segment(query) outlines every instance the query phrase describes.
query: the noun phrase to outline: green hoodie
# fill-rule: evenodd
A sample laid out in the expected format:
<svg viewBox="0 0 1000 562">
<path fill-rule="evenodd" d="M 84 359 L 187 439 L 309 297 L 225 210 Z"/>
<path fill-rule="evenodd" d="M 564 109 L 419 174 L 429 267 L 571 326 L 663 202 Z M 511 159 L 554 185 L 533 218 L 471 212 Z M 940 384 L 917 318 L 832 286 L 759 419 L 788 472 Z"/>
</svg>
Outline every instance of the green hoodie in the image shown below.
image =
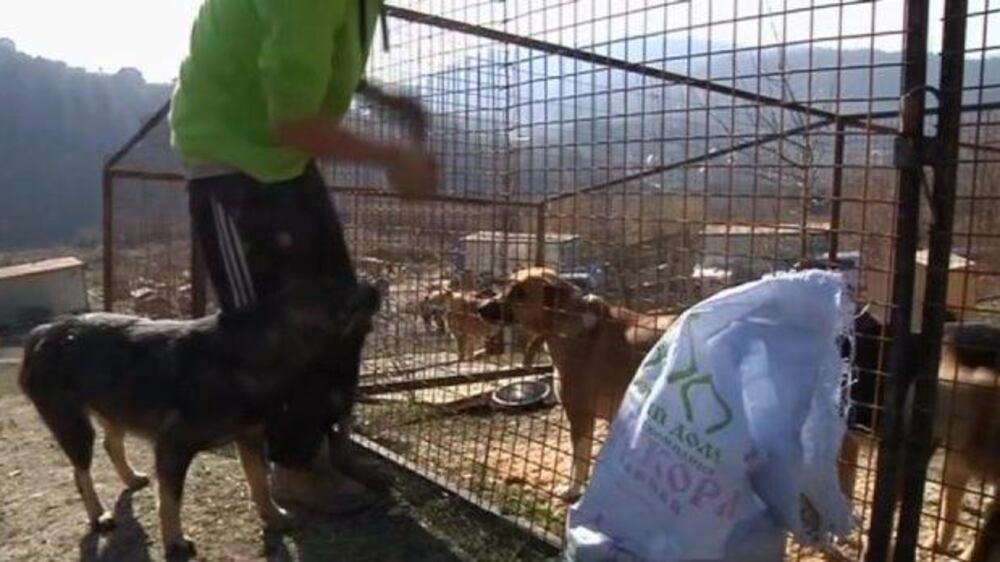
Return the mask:
<svg viewBox="0 0 1000 562">
<path fill-rule="evenodd" d="M 191 38 L 190 56 L 183 62 L 173 96 L 170 118 L 173 144 L 187 164 L 192 166 L 219 165 L 235 168 L 263 182 L 285 181 L 301 174 L 311 156 L 277 143 L 272 125 L 286 121 L 317 116 L 339 119 L 347 110 L 363 71 L 382 0 L 205 0 L 195 23 Z"/>
</svg>

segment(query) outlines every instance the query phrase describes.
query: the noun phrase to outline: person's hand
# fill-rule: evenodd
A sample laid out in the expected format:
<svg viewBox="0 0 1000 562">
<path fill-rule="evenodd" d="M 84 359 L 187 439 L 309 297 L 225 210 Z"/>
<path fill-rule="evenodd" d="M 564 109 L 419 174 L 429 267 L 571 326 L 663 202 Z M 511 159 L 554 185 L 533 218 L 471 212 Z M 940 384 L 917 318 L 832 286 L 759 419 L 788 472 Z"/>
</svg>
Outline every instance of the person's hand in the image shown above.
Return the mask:
<svg viewBox="0 0 1000 562">
<path fill-rule="evenodd" d="M 439 176 L 437 163 L 434 157 L 419 145 L 406 145 L 390 144 L 366 138 L 323 118 L 308 118 L 278 124 L 275 128 L 276 139 L 282 144 L 320 158 L 329 158 L 342 163 L 381 166 L 386 170 L 388 182 L 393 189 L 407 198 L 426 197 L 436 193 Z"/>
<path fill-rule="evenodd" d="M 400 194 L 409 197 L 429 196 L 436 193 L 439 180 L 438 167 L 435 158 L 421 148 L 407 148 L 400 151 L 386 167 L 387 178 L 391 187 Z"/>
</svg>

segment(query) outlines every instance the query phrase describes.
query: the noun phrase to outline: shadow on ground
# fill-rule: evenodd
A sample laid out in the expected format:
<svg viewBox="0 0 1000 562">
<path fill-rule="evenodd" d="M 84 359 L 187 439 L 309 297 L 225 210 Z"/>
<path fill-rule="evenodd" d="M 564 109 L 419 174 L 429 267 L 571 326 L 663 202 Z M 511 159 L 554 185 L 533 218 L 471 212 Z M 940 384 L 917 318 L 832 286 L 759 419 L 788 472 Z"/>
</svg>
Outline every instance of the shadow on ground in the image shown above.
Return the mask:
<svg viewBox="0 0 1000 562">
<path fill-rule="evenodd" d="M 196 543 L 202 560 L 221 561 L 315 562 L 332 560 L 356 562 L 395 561 L 538 561 L 554 559 L 556 552 L 493 516 L 425 481 L 373 456 L 369 459 L 397 481 L 390 496 L 369 511 L 350 516 L 328 517 L 304 514 L 296 531 L 283 536 L 263 536 L 260 522 L 250 503 L 238 461 L 227 454 L 207 453 L 197 456 L 186 485 L 183 512 L 184 528 Z M 88 534 L 84 509 L 72 481 L 70 466 L 29 404 L 19 395 L 0 397 L 0 560 L 7 562 L 46 560 L 93 562 L 163 561 L 153 486 L 133 493 L 125 492 L 102 450 L 96 453 L 93 471 L 98 493 L 115 512 L 117 528 L 103 535 Z M 153 468 L 148 445 L 130 439 L 128 451 L 140 471 Z"/>
<path fill-rule="evenodd" d="M 149 539 L 145 530 L 136 519 L 133 508 L 133 492 L 127 490 L 122 492 L 116 502 L 113 510 L 116 524 L 114 531 L 102 537 L 95 533 L 88 534 L 80 542 L 80 562 L 100 562 L 126 560 L 138 562 L 147 562 L 151 560 L 149 549 Z"/>
</svg>

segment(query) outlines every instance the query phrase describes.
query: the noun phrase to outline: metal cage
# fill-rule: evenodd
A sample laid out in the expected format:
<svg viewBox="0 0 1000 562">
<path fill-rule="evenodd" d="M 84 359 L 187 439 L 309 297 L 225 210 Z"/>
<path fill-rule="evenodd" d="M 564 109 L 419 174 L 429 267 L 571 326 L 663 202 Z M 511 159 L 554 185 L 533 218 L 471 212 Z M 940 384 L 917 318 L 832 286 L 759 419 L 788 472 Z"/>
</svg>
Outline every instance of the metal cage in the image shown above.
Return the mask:
<svg viewBox="0 0 1000 562">
<path fill-rule="evenodd" d="M 1000 308 L 1000 166 L 1000 112 L 1000 11 L 991 0 L 637 0 L 628 2 L 493 0 L 400 0 L 387 7 L 390 50 L 374 50 L 368 75 L 419 96 L 432 114 L 429 145 L 443 165 L 443 191 L 430 199 L 404 200 L 387 189 L 378 170 L 324 164 L 323 168 L 348 233 L 358 270 L 387 290 L 388 300 L 364 359 L 357 441 L 558 546 L 568 505 L 555 492 L 571 472 L 572 444 L 565 412 L 551 397 L 520 409 L 497 405 L 493 391 L 526 379 L 552 384 L 558 379 L 545 352 L 526 362 L 533 335 L 518 329 L 483 329 L 469 308 L 442 312 L 427 297 L 446 287 L 473 303 L 523 267 L 542 266 L 614 304 L 647 313 L 678 311 L 719 290 L 773 272 L 812 265 L 842 269 L 877 327 L 857 334 L 871 357 L 857 368 L 878 386 L 869 431 L 845 467 L 862 533 L 836 553 L 850 559 L 964 559 L 951 550 L 968 548 L 985 557 L 1000 519 L 992 505 L 996 480 L 988 466 L 999 436 L 986 432 L 966 451 L 948 433 L 963 424 L 962 407 L 942 408 L 959 384 L 940 362 L 945 321 L 995 321 Z M 183 169 L 169 146 L 165 106 L 106 164 L 104 192 L 104 307 L 158 316 L 203 315 L 213 304 L 188 229 Z M 344 121 L 361 132 L 390 140 L 402 134 L 374 108 L 357 103 Z M 958 528 L 952 544 L 931 548 L 950 519 Z M 790 558 L 830 556 L 789 545 Z M 594 456 L 608 425 L 598 420 Z M 999 391 L 985 383 L 978 393 L 983 401 Z M 949 491 L 961 508 L 944 509 Z"/>
</svg>

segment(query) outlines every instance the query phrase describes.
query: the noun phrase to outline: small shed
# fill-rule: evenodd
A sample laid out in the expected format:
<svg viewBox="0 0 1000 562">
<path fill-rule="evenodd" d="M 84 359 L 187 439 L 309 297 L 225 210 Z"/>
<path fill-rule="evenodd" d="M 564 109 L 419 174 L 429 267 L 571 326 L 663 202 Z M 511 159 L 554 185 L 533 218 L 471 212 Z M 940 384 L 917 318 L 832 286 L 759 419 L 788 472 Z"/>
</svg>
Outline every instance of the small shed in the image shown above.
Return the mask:
<svg viewBox="0 0 1000 562">
<path fill-rule="evenodd" d="M 517 232 L 478 231 L 461 238 L 457 254 L 457 266 L 460 271 L 468 271 L 477 275 L 489 275 L 495 277 L 503 277 L 519 269 L 534 265 L 539 239 L 537 233 Z M 580 253 L 580 236 L 573 234 L 546 233 L 544 237 L 543 265 L 558 271 L 564 271 L 579 265 Z"/>
<path fill-rule="evenodd" d="M 704 267 L 700 265 L 696 265 L 691 272 L 691 279 L 700 285 L 700 296 L 706 297 L 725 289 L 733 284 L 733 276 L 732 272 L 726 269 L 714 267 Z"/>
<path fill-rule="evenodd" d="M 953 253 L 950 258 L 946 303 L 949 311 L 958 314 L 962 309 L 975 306 L 977 299 L 977 276 L 974 272 L 975 261 Z M 929 259 L 928 250 L 919 250 L 916 256 L 916 275 L 914 289 L 914 299 L 911 328 L 916 331 L 920 329 L 924 303 L 925 283 Z M 892 279 L 886 271 L 864 271 L 865 281 L 864 285 L 867 290 L 867 298 L 874 303 L 890 303 Z M 886 322 L 886 306 L 873 307 L 873 312 L 881 321 Z"/>
<path fill-rule="evenodd" d="M 818 255 L 811 259 L 800 261 L 794 267 L 798 270 L 811 269 L 821 269 L 837 271 L 842 275 L 853 296 L 857 296 L 862 294 L 865 289 L 861 275 L 861 252 L 856 250 L 838 252 L 836 259 L 831 260 L 828 253 Z"/>
<path fill-rule="evenodd" d="M 828 252 L 830 227 L 828 222 L 811 222 L 804 227 L 799 224 L 739 224 L 717 223 L 708 224 L 698 233 L 703 250 L 700 265 L 703 269 L 729 270 L 737 281 L 752 279 L 800 260 L 803 256 L 803 238 L 806 244 L 806 256 Z"/>
<path fill-rule="evenodd" d="M 0 326 L 14 327 L 29 324 L 48 316 L 85 311 L 89 308 L 84 273 L 84 262 L 74 257 L 62 257 L 36 262 L 22 264 L 0 268 Z"/>
</svg>

